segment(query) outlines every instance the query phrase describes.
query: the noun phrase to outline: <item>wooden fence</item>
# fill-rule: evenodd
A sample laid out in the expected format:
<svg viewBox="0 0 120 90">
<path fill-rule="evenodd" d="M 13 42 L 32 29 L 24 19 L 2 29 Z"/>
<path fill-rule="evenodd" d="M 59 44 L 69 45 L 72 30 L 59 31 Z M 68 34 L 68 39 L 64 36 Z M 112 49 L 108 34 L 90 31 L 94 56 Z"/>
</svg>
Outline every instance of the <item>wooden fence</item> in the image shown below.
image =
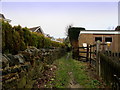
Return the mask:
<svg viewBox="0 0 120 90">
<path fill-rule="evenodd" d="M 117 88 L 115 89 L 117 90 L 117 89 L 120 90 L 120 61 L 117 59 L 116 59 L 109 57 L 102 53 L 100 53 L 100 57 L 99 58 L 100 62 L 99 66 L 100 64 L 100 70 L 99 68 L 100 72 L 99 70 L 99 75 L 103 78 L 106 83 L 110 85 L 114 88 Z"/>
<path fill-rule="evenodd" d="M 87 45 L 87 47 L 79 47 L 79 57 L 81 61 L 82 59 L 80 58 L 85 58 L 85 61 L 90 63 L 91 65 L 95 67 L 98 75 L 103 78 L 104 81 L 111 86 L 116 90 L 118 90 L 116 89 L 120 90 L 120 53 L 112 53 L 111 51 L 107 51 L 101 50 L 100 49 L 101 46 L 108 45 L 103 43 L 99 44 L 101 43 L 97 43 L 93 45 Z"/>
</svg>

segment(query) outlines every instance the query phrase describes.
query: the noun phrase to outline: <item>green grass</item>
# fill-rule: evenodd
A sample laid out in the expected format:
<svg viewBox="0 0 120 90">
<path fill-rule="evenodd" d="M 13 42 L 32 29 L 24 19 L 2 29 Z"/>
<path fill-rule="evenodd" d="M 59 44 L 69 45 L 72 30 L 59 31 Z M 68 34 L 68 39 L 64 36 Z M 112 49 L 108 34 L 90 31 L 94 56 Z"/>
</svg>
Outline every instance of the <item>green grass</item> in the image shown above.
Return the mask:
<svg viewBox="0 0 120 90">
<path fill-rule="evenodd" d="M 72 76 L 73 76 L 75 81 L 83 87 L 86 88 L 96 88 L 100 85 L 99 81 L 94 79 L 89 76 L 88 75 L 86 71 L 85 71 L 87 67 L 87 64 L 84 62 L 77 61 L 73 59 L 70 57 L 67 59 L 65 58 L 68 56 L 64 56 L 66 57 L 62 57 L 61 59 L 55 61 L 56 66 L 57 64 L 57 69 L 55 73 L 56 73 L 55 79 L 51 82 L 49 83 L 52 83 L 53 86 L 51 87 L 60 88 L 67 88 L 68 85 L 70 81 L 71 76 L 70 78 L 69 72 L 72 72 Z"/>
<path fill-rule="evenodd" d="M 70 77 L 68 75 L 69 67 L 68 69 L 69 64 L 68 66 L 68 62 L 65 58 L 67 57 L 64 57 L 62 58 L 58 60 L 57 59 L 55 63 L 59 65 L 57 66 L 58 68 L 56 72 L 56 77 L 54 81 L 53 80 L 54 86 L 54 87 L 59 88 L 63 88 L 67 86 L 69 82 Z"/>
<path fill-rule="evenodd" d="M 86 63 L 73 60 L 74 59 L 71 59 L 71 63 L 73 63 L 72 67 L 70 68 L 73 68 L 73 74 L 75 81 L 81 85 L 86 88 L 97 88 L 98 85 L 99 87 L 99 81 L 94 79 L 89 76 L 88 75 L 86 71 L 87 66 Z"/>
</svg>

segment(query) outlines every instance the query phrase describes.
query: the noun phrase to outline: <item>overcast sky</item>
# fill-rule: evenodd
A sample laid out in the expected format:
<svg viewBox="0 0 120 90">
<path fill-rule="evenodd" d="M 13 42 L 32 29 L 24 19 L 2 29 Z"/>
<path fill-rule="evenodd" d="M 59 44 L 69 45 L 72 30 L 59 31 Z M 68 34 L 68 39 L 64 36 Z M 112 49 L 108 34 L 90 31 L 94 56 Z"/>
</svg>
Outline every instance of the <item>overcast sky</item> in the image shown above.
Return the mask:
<svg viewBox="0 0 120 90">
<path fill-rule="evenodd" d="M 29 28 L 39 26 L 43 29 L 44 33 L 49 34 L 54 37 L 58 37 L 57 38 L 61 37 L 61 38 L 65 37 L 65 30 L 67 26 L 71 24 L 74 26 L 80 27 L 84 27 L 87 30 L 105 30 L 115 28 L 118 24 L 118 2 L 2 2 L 2 12 L 5 16 L 7 18 L 12 20 L 11 24 L 14 26 L 15 25 L 20 25 L 23 27 L 27 27 Z"/>
</svg>

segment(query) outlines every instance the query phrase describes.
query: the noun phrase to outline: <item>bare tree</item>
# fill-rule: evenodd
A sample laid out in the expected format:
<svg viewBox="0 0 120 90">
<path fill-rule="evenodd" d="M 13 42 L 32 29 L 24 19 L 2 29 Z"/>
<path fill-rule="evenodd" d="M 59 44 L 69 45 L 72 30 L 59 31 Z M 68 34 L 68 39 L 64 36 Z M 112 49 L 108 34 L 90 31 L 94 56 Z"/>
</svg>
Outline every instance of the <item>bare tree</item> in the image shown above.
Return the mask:
<svg viewBox="0 0 120 90">
<path fill-rule="evenodd" d="M 68 38 L 68 29 L 72 27 L 74 25 L 72 24 L 68 25 L 65 29 L 65 34 Z"/>
</svg>

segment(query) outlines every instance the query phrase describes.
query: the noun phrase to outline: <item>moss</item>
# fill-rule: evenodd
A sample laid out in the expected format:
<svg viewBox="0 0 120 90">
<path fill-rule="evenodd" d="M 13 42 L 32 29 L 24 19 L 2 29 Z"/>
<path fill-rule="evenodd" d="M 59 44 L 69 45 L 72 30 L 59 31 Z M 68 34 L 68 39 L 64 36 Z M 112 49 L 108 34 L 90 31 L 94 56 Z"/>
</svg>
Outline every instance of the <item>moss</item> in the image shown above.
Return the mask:
<svg viewBox="0 0 120 90">
<path fill-rule="evenodd" d="M 6 84 L 6 82 L 2 82 L 2 88 L 6 90 L 11 89 L 17 86 L 17 80 L 12 80 L 11 82 L 7 82 Z"/>
<path fill-rule="evenodd" d="M 25 86 L 25 88 L 33 88 L 33 86 L 36 80 L 29 80 L 29 81 Z"/>
<path fill-rule="evenodd" d="M 24 88 L 24 87 L 26 84 L 26 76 L 25 76 L 22 78 L 21 79 L 18 83 L 18 88 Z"/>
</svg>

